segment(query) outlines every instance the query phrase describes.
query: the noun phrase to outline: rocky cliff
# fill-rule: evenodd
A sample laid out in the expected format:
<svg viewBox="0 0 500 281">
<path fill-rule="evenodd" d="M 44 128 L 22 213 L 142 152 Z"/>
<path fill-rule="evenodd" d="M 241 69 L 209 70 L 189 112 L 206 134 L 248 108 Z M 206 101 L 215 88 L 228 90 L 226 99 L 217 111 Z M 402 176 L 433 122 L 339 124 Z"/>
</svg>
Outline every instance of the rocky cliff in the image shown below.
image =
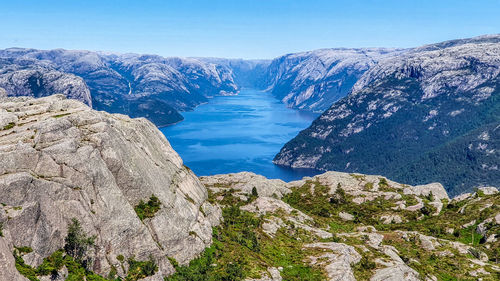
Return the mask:
<svg viewBox="0 0 500 281">
<path fill-rule="evenodd" d="M 347 95 L 352 87 L 363 74 L 380 60 L 386 57 L 399 54 L 405 50 L 379 48 L 353 49 L 324 49 L 307 52 L 290 54 L 274 59 L 266 70 L 265 80 L 264 84 L 269 92 L 289 106 L 298 109 L 321 112 L 329 108 L 333 103 Z"/>
<path fill-rule="evenodd" d="M 20 96 L 41 97 L 51 95 L 54 93 L 60 93 L 70 98 L 79 100 L 92 107 L 92 100 L 90 91 L 83 79 L 74 75 L 58 71 L 42 65 L 35 65 L 32 60 L 17 61 L 15 64 L 13 59 L 0 59 L 0 88 L 4 88 L 0 94 L 0 97 L 7 96 Z"/>
<path fill-rule="evenodd" d="M 184 166 L 180 158 L 153 124 L 145 119 L 131 119 L 123 115 L 94 111 L 80 102 L 56 95 L 38 99 L 24 97 L 14 98 L 2 98 L 0 105 L 0 280 L 26 280 L 17 270 L 27 274 L 38 267 L 37 274 L 68 275 L 68 270 L 73 280 L 83 280 L 74 266 L 65 259 L 65 266 L 60 265 L 47 273 L 43 269 L 56 258 L 46 259 L 67 245 L 68 227 L 74 218 L 79 221 L 83 233 L 94 239 L 88 254 L 87 269 L 106 277 L 110 273 L 123 277 L 141 273 L 140 262 L 150 261 L 157 268 L 148 272 L 150 280 L 163 280 L 163 276 L 173 273 L 174 269 L 168 258 L 175 259 L 179 264 L 184 264 L 204 250 L 212 242 L 212 227 L 218 224 L 219 216 L 217 208 L 207 202 L 207 190 L 190 170 Z"/>
<path fill-rule="evenodd" d="M 470 39 L 449 41 L 410 50 L 402 54 L 384 59 L 365 73 L 354 86 L 351 94 L 333 105 L 318 118 L 313 124 L 284 146 L 273 162 L 280 165 L 328 170 L 382 174 L 400 181 L 417 184 L 431 180 L 441 182 L 454 195 L 481 185 L 500 185 L 500 175 L 498 171 L 500 110 L 499 104 L 500 82 L 500 36 L 485 36 Z"/>
</svg>

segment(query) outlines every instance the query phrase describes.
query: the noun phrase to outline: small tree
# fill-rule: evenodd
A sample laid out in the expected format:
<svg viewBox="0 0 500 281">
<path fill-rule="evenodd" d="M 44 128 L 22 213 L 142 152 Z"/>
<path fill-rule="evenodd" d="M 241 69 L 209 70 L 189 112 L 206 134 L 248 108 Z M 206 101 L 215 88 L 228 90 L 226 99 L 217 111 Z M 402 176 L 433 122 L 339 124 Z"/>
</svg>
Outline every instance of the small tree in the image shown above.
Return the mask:
<svg viewBox="0 0 500 281">
<path fill-rule="evenodd" d="M 86 256 L 87 252 L 90 247 L 94 246 L 95 240 L 95 236 L 88 237 L 83 231 L 79 221 L 74 217 L 68 227 L 68 234 L 65 240 L 65 244 L 64 249 L 66 253 L 72 257 L 78 262 L 88 269 L 90 266 L 91 258 Z"/>
<path fill-rule="evenodd" d="M 256 188 L 255 185 L 252 189 L 251 193 L 252 197 L 258 197 L 258 193 Z"/>
<path fill-rule="evenodd" d="M 330 204 L 342 204 L 346 203 L 347 200 L 345 191 L 342 188 L 340 183 L 338 183 L 335 193 L 329 200 Z"/>
</svg>

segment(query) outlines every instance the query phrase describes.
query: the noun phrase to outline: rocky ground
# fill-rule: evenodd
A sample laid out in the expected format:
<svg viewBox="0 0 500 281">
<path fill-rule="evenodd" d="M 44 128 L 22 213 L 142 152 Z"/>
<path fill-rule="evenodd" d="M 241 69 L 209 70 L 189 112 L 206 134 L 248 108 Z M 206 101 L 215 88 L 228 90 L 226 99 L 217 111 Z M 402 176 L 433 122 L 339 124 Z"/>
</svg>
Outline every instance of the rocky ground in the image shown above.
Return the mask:
<svg viewBox="0 0 500 281">
<path fill-rule="evenodd" d="M 328 172 L 318 176 L 288 183 L 278 180 L 267 180 L 251 173 L 245 173 L 200 177 L 210 192 L 209 200 L 223 209 L 224 221 L 215 238 L 215 265 L 227 263 L 239 256 L 242 273 L 239 277 L 250 280 L 498 280 L 500 276 L 500 266 L 497 261 L 500 256 L 500 195 L 496 188 L 481 188 L 472 194 L 466 194 L 450 199 L 442 186 L 438 183 L 419 186 L 411 186 L 397 183 L 380 176 Z"/>
</svg>

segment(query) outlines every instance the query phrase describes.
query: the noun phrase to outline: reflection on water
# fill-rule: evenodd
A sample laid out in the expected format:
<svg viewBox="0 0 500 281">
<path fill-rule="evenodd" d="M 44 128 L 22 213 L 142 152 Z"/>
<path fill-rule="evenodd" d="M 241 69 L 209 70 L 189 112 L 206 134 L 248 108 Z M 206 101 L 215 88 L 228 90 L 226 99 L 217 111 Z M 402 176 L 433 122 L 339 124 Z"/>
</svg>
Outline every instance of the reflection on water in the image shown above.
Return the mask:
<svg viewBox="0 0 500 281">
<path fill-rule="evenodd" d="M 250 171 L 271 178 L 279 178 L 287 181 L 317 174 L 318 171 L 307 169 L 293 169 L 280 167 L 272 164 L 272 159 L 286 142 L 296 136 L 298 132 L 308 127 L 318 114 L 297 111 L 288 108 L 269 94 L 252 89 L 243 89 L 238 96 L 222 96 L 211 99 L 209 103 L 197 107 L 193 112 L 183 112 L 185 120 L 177 124 L 160 129 L 168 139 L 173 147 L 183 159 L 185 164 L 189 167 L 199 176 L 246 171 Z"/>
</svg>

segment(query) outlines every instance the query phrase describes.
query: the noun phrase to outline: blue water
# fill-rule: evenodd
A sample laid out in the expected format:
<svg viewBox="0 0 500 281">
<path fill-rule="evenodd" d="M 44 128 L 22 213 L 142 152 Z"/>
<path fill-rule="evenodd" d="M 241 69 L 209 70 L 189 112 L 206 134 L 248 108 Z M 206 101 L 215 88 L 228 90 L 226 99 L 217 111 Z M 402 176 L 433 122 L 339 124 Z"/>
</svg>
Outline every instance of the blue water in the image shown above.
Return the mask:
<svg viewBox="0 0 500 281">
<path fill-rule="evenodd" d="M 307 169 L 293 169 L 280 167 L 273 164 L 272 159 L 286 142 L 296 136 L 298 132 L 308 127 L 318 114 L 302 112 L 288 108 L 270 94 L 252 89 L 242 89 L 238 96 L 219 96 L 212 99 L 207 104 L 201 105 L 191 112 L 183 112 L 185 120 L 177 124 L 161 128 L 175 150 L 180 154 L 186 166 L 190 168 L 199 176 L 246 171 L 250 171 L 271 178 L 278 178 L 287 181 L 318 174 L 318 171 Z"/>
</svg>

